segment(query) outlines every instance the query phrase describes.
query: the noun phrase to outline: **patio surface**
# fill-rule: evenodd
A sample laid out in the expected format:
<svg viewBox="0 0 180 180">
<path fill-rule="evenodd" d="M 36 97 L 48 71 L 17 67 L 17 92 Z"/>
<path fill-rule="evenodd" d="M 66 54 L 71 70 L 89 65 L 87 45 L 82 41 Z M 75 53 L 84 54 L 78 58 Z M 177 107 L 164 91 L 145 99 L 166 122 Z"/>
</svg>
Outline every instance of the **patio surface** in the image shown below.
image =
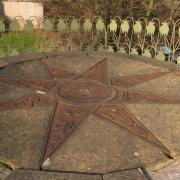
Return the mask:
<svg viewBox="0 0 180 180">
<path fill-rule="evenodd" d="M 180 72 L 177 65 L 137 56 L 123 55 L 107 53 L 108 54 L 62 53 L 38 53 L 0 59 L 0 115 L 1 119 L 0 128 L 0 161 L 7 164 L 15 170 L 7 175 L 6 179 L 28 180 L 43 179 L 48 180 L 53 179 L 90 180 L 141 180 L 150 178 L 150 176 L 158 180 L 159 175 L 155 175 L 153 167 L 163 163 L 171 164 L 179 159 L 180 147 Z M 179 167 L 177 165 L 176 174 L 180 172 Z M 156 168 L 156 172 L 160 170 Z"/>
</svg>

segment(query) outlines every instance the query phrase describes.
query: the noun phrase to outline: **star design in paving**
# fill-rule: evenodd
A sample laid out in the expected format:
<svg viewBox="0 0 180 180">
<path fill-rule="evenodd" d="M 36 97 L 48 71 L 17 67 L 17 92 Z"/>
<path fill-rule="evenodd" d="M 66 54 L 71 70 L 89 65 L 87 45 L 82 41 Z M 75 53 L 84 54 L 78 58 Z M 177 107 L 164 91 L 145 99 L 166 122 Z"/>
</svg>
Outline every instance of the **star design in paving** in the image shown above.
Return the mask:
<svg viewBox="0 0 180 180">
<path fill-rule="evenodd" d="M 128 88 L 141 83 L 146 82 L 164 75 L 171 72 L 158 72 L 147 74 L 113 77 L 108 76 L 108 63 L 107 59 L 103 59 L 83 73 L 79 75 L 75 75 L 64 70 L 58 65 L 56 65 L 47 61 L 42 61 L 49 73 L 52 79 L 51 80 L 33 79 L 14 79 L 6 77 L 0 77 L 0 82 L 10 84 L 17 86 L 23 86 L 34 90 L 31 95 L 15 100 L 7 102 L 0 102 L 0 111 L 17 109 L 22 108 L 30 108 L 38 106 L 53 105 L 54 109 L 52 118 L 51 118 L 44 149 L 42 153 L 42 158 L 40 162 L 40 166 L 53 154 L 66 139 L 76 128 L 79 124 L 82 121 L 91 114 L 93 114 L 102 118 L 110 121 L 147 141 L 163 151 L 165 154 L 170 155 L 170 150 L 157 138 L 130 112 L 126 106 L 126 103 L 158 103 L 175 104 L 180 102 L 176 100 L 164 97 L 160 97 L 155 95 L 150 95 L 132 91 Z"/>
</svg>

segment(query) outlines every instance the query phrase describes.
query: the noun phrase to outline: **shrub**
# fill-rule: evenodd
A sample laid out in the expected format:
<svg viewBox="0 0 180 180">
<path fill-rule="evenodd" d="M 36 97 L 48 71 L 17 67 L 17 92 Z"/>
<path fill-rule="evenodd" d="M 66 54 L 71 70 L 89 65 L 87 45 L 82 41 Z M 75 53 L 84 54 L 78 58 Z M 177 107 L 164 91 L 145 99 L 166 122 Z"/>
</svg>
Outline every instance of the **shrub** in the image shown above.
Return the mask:
<svg viewBox="0 0 180 180">
<path fill-rule="evenodd" d="M 15 53 L 20 54 L 28 52 L 37 51 L 40 46 L 42 42 L 42 38 L 32 34 L 25 32 L 8 32 L 10 33 L 5 33 L 1 35 L 0 40 L 0 48 L 2 52 L 3 52 L 5 56 L 9 56 L 14 54 Z"/>
</svg>

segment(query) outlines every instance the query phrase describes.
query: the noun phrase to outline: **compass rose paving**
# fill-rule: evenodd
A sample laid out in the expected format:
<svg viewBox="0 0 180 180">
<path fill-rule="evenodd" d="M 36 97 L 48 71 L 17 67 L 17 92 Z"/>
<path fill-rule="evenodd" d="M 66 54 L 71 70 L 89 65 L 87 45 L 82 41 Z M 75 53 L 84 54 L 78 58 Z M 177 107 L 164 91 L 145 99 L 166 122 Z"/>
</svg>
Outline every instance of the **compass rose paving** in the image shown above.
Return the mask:
<svg viewBox="0 0 180 180">
<path fill-rule="evenodd" d="M 145 179 L 146 174 L 143 170 L 151 164 L 177 158 L 180 151 L 180 136 L 179 132 L 180 126 L 179 120 L 180 114 L 180 79 L 179 72 L 165 66 L 160 66 L 156 64 L 144 62 L 134 58 L 120 56 L 109 54 L 105 56 L 101 54 L 86 55 L 82 53 L 63 53 L 52 57 L 38 54 L 37 57 L 27 59 L 24 57 L 16 57 L 14 63 L 11 58 L 6 62 L 11 63 L 2 67 L 0 71 L 0 115 L 1 119 L 0 128 L 0 161 L 9 165 L 15 170 L 7 179 L 45 179 L 61 179 L 65 178 L 74 180 L 79 179 L 94 179 L 117 180 L 127 178 L 136 180 Z"/>
</svg>

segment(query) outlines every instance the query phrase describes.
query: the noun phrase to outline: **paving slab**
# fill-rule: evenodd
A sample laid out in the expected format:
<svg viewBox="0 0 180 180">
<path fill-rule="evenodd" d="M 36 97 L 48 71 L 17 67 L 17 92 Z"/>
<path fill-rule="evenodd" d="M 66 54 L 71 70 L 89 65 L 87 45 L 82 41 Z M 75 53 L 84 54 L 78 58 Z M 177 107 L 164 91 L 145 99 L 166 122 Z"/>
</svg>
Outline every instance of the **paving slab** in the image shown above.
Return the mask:
<svg viewBox="0 0 180 180">
<path fill-rule="evenodd" d="M 13 169 L 20 168 L 25 168 L 38 169 L 41 155 L 43 147 L 43 140 L 45 137 L 51 112 L 51 107 L 37 107 L 38 108 L 12 110 L 0 112 L 1 121 L 0 126 L 1 131 L 0 132 L 0 143 L 1 141 L 0 150 L 0 160 L 5 163 L 9 164 Z"/>
<path fill-rule="evenodd" d="M 107 54 L 93 54 L 87 55 L 84 53 L 58 53 L 54 55 L 43 54 L 46 56 L 34 56 L 35 61 L 21 59 L 21 61 L 6 67 L 0 70 L 0 115 L 2 123 L 0 125 L 1 130 L 0 135 L 0 160 L 11 165 L 15 169 L 19 168 L 24 169 L 40 169 L 48 171 L 69 172 L 104 174 L 119 171 L 124 171 L 128 169 L 136 169 L 158 161 L 164 161 L 168 160 L 170 155 L 175 152 L 178 154 L 180 146 L 178 139 L 180 139 L 178 131 L 179 127 L 179 115 L 180 102 L 177 94 L 180 87 L 178 72 L 172 71 L 168 68 L 168 65 L 162 67 L 156 64 L 140 61 L 134 57 L 123 57 L 119 55 Z M 165 88 L 164 92 L 162 89 L 163 85 Z"/>
<path fill-rule="evenodd" d="M 54 170 L 73 171 L 95 173 L 104 173 L 114 171 L 122 170 L 130 168 L 136 168 L 161 160 L 165 160 L 168 158 L 158 149 L 150 145 L 146 142 L 131 134 L 122 128 L 120 128 L 111 122 L 102 120 L 94 116 L 92 116 L 83 121 L 79 126 L 77 130 L 73 132 L 73 133 L 50 158 L 44 165 L 42 169 L 50 170 Z"/>
<path fill-rule="evenodd" d="M 22 170 L 17 170 L 14 172 L 5 179 L 6 180 L 102 180 L 102 177 L 99 175 L 92 175 L 84 174 L 66 173 L 50 172 L 40 171 Z"/>
<path fill-rule="evenodd" d="M 180 120 L 179 122 L 180 113 L 179 108 L 180 110 L 180 106 L 179 104 L 175 105 L 159 104 L 128 104 L 127 106 L 131 111 L 142 123 L 146 125 L 147 128 L 151 130 L 151 132 L 163 142 L 172 152 L 172 153 L 176 153 L 178 155 L 180 152 L 180 141 L 178 140 L 180 137 L 179 128 L 180 130 Z"/>
<path fill-rule="evenodd" d="M 8 63 L 2 60 L 0 60 L 0 69 L 3 68 L 8 65 Z"/>
<path fill-rule="evenodd" d="M 21 63 L 22 62 L 36 60 L 44 58 L 46 58 L 46 55 L 42 52 L 38 52 L 40 53 L 28 53 L 20 55 L 6 57 L 0 58 L 0 60 L 8 63 L 9 64 Z"/>
<path fill-rule="evenodd" d="M 153 66 L 166 68 L 170 69 L 174 71 L 180 71 L 180 67 L 179 65 L 172 62 L 170 62 L 158 60 L 154 58 L 150 58 L 139 55 L 135 55 L 123 53 L 109 53 L 107 52 L 103 53 L 97 52 L 91 53 L 94 55 L 99 55 L 111 57 L 120 57 L 124 59 L 127 59 L 131 61 L 135 61 L 139 60 L 138 61 L 153 65 Z"/>
<path fill-rule="evenodd" d="M 13 85 L 9 85 L 1 83 L 0 84 L 0 100 L 1 100 L 0 102 L 3 102 L 17 99 L 32 93 L 32 90 L 31 90 L 27 88 L 18 87 Z"/>
<path fill-rule="evenodd" d="M 112 77 L 113 75 L 118 76 L 116 75 L 122 76 L 146 73 L 159 72 L 164 72 L 168 71 L 168 68 L 164 68 L 159 66 L 156 66 L 139 61 L 134 61 L 134 60 L 123 57 L 118 58 L 116 54 L 116 56 L 109 55 L 109 56 L 101 54 L 102 55 L 91 54 L 87 56 L 86 54 L 70 54 L 64 53 L 55 58 L 49 58 L 48 61 L 56 63 L 60 65 L 64 68 L 70 70 L 68 71 L 73 71 L 77 73 L 81 73 L 87 70 L 87 68 L 91 66 L 99 61 L 104 58 L 108 57 L 108 70 Z"/>
<path fill-rule="evenodd" d="M 160 179 L 167 180 L 179 180 L 180 178 L 180 162 L 179 157 L 178 159 L 165 161 L 150 165 L 147 167 L 146 168 L 148 173 L 152 178 L 154 180 L 162 180 Z"/>
<path fill-rule="evenodd" d="M 162 96 L 168 96 L 173 98 L 180 99 L 180 85 L 179 87 L 180 82 L 180 78 L 179 73 L 175 72 L 173 72 L 171 73 L 158 78 L 151 80 L 152 81 L 142 83 L 132 87 L 131 89 L 136 91 L 149 93 L 150 94 L 156 94 Z"/>
<path fill-rule="evenodd" d="M 41 62 L 37 61 L 32 61 L 34 62 L 27 62 L 19 64 L 8 66 L 8 67 L 1 70 L 0 72 L 0 76 L 2 77 L 19 78 L 24 78 L 35 79 L 33 78 L 42 79 L 48 79 L 49 77 L 49 73 L 48 75 L 47 70 Z"/>
<path fill-rule="evenodd" d="M 59 65 L 62 68 L 68 71 L 73 73 L 80 74 L 84 72 L 89 68 L 95 64 L 97 63 L 105 57 L 103 56 L 98 56 L 90 55 L 88 56 L 84 54 L 77 54 L 71 53 L 73 54 L 68 54 L 64 53 L 66 54 L 62 54 L 55 58 L 49 58 L 44 60 L 53 63 L 55 63 L 55 65 Z"/>
<path fill-rule="evenodd" d="M 142 174 L 141 170 L 135 169 L 131 170 L 127 170 L 113 173 L 110 173 L 103 176 L 104 179 L 102 180 L 146 180 L 146 177 Z"/>
<path fill-rule="evenodd" d="M 125 58 L 122 58 L 120 62 L 116 60 L 116 59 L 112 57 L 113 58 L 109 58 L 109 63 L 111 66 L 109 67 L 113 67 L 111 71 L 112 71 L 112 75 L 117 76 L 125 76 L 137 74 L 146 74 L 156 72 L 165 72 L 169 70 L 167 68 L 163 68 L 142 62 L 138 61 L 132 61 Z"/>
</svg>

